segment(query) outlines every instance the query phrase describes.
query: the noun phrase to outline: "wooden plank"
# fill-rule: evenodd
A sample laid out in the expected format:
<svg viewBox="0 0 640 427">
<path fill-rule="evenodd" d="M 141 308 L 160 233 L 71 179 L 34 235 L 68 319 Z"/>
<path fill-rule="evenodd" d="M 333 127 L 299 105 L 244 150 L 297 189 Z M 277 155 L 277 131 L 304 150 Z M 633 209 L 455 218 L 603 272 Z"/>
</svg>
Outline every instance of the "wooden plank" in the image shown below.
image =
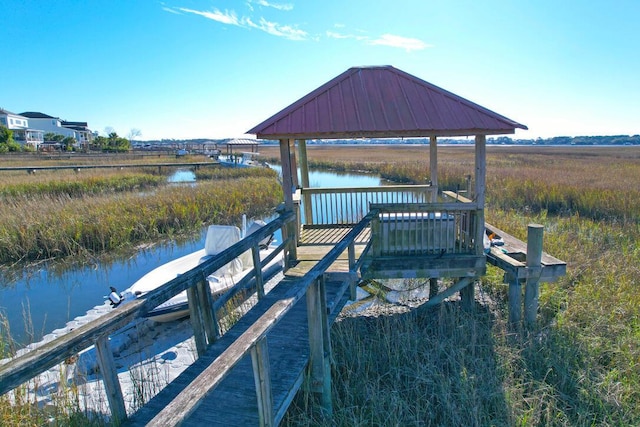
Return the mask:
<svg viewBox="0 0 640 427">
<path fill-rule="evenodd" d="M 411 257 L 381 258 L 365 261 L 361 267 L 362 277 L 367 278 L 389 279 L 394 278 L 414 278 L 418 277 L 422 278 L 441 277 L 470 277 L 481 276 L 486 273 L 486 260 L 484 256 L 446 254 L 439 257 L 435 256 L 431 257 Z"/>
</svg>

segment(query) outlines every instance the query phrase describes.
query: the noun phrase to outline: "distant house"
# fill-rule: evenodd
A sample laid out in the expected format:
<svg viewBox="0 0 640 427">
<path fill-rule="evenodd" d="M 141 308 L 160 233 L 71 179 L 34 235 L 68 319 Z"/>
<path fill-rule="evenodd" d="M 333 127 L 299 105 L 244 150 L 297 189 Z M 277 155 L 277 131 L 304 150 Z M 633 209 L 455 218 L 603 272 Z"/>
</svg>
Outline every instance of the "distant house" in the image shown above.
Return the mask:
<svg viewBox="0 0 640 427">
<path fill-rule="evenodd" d="M 86 147 L 93 139 L 93 135 L 86 122 L 73 122 L 61 120 L 60 118 L 51 116 L 40 112 L 24 112 L 19 115 L 29 118 L 30 127 L 43 131 L 45 133 L 53 133 L 62 135 L 66 137 L 73 137 L 77 142 L 76 146 L 80 148 Z"/>
<path fill-rule="evenodd" d="M 30 123 L 29 118 L 21 114 L 16 114 L 0 108 L 0 125 L 4 126 L 13 131 L 13 137 L 15 141 L 24 146 L 30 146 L 37 150 L 44 140 L 44 131 L 30 127 Z"/>
</svg>

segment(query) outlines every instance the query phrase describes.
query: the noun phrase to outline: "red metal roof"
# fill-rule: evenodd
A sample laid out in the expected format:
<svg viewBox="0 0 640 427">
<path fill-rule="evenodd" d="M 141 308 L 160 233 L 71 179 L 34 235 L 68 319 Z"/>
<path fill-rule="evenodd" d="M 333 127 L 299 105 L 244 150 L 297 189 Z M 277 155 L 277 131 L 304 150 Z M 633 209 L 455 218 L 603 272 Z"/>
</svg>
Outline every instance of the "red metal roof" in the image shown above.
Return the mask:
<svg viewBox="0 0 640 427">
<path fill-rule="evenodd" d="M 311 139 L 408 137 L 485 135 L 514 133 L 515 128 L 527 129 L 527 127 L 456 95 L 391 66 L 352 67 L 247 132 L 263 139 Z"/>
</svg>

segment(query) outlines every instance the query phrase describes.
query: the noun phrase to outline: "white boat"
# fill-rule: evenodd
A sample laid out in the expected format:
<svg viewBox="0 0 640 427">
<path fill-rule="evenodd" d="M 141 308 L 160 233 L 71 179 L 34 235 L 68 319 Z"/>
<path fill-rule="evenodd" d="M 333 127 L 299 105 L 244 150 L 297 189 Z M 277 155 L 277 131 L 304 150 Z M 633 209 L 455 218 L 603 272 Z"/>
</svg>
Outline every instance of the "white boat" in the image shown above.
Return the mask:
<svg viewBox="0 0 640 427">
<path fill-rule="evenodd" d="M 239 228 L 234 226 L 227 226 L 213 225 L 208 227 L 204 248 L 195 252 L 164 264 L 144 275 L 122 294 L 123 302 L 140 297 L 208 260 L 237 242 L 241 239 L 241 233 Z M 253 259 L 250 249 L 231 262 L 207 277 L 211 293 L 215 297 L 220 295 L 232 287 L 253 269 Z M 166 322 L 189 316 L 187 293 L 184 291 L 160 305 L 148 313 L 146 317 L 159 322 Z M 266 265 L 263 269 L 263 277 L 267 280 L 283 268 L 283 257 L 282 252 Z M 276 249 L 271 236 L 260 242 L 260 257 L 262 261 Z M 265 224 L 259 221 L 251 224 L 247 231 L 249 235 Z"/>
</svg>

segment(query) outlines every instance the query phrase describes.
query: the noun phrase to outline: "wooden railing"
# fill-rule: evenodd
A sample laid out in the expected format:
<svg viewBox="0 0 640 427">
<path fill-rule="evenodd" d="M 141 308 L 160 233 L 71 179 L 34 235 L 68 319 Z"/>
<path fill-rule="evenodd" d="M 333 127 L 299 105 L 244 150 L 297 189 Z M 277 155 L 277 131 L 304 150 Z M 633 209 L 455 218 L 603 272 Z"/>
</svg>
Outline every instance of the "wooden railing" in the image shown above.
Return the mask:
<svg viewBox="0 0 640 427">
<path fill-rule="evenodd" d="M 264 295 L 262 275 L 262 267 L 272 260 L 275 254 L 260 262 L 260 269 L 256 266 L 251 273 L 233 287 L 226 296 L 214 303 L 205 277 L 218 270 L 248 250 L 252 251 L 254 260 L 259 260 L 259 242 L 279 229 L 284 229 L 295 218 L 292 211 L 281 215 L 257 231 L 191 270 L 171 280 L 140 298 L 120 306 L 109 313 L 0 366 L 0 395 L 17 387 L 81 351 L 95 345 L 98 357 L 98 361 L 114 422 L 118 423 L 126 418 L 126 410 L 112 352 L 109 347 L 109 336 L 136 319 L 142 317 L 159 305 L 187 289 L 191 317 L 198 356 L 202 355 L 206 349 L 216 338 L 219 330 L 214 312 L 234 295 L 248 288 L 251 282 L 256 289 L 258 296 Z M 282 243 L 276 248 L 275 253 L 288 250 L 292 241 L 291 237 L 287 238 L 285 232 Z"/>
<path fill-rule="evenodd" d="M 377 257 L 415 256 L 430 255 L 459 254 L 476 254 L 476 217 L 477 207 L 475 203 L 406 203 L 404 204 L 371 204 L 371 210 L 379 212 L 372 223 L 372 256 Z"/>
<path fill-rule="evenodd" d="M 301 189 L 302 201 L 302 208 L 305 226 L 348 225 L 355 225 L 370 211 L 369 204 L 383 204 L 428 203 L 434 199 L 436 188 L 428 185 L 396 185 L 392 186 L 351 188 L 305 188 Z"/>
<path fill-rule="evenodd" d="M 329 340 L 326 301 L 323 278 L 325 272 L 346 249 L 350 252 L 350 270 L 356 267 L 351 255 L 355 239 L 370 223 L 377 213 L 370 212 L 310 270 L 293 284 L 284 297 L 275 301 L 253 325 L 237 339 L 211 364 L 160 412 L 155 416 L 148 426 L 171 426 L 178 425 L 196 409 L 205 396 L 218 386 L 236 364 L 247 354 L 251 354 L 257 396 L 260 425 L 269 426 L 274 424 L 274 410 L 271 395 L 271 379 L 267 346 L 267 333 L 306 295 L 308 315 L 310 354 L 310 364 L 309 371 L 312 378 L 310 382 L 316 384 L 322 395 L 322 404 L 325 409 L 330 410 L 331 401 L 330 392 L 330 369 L 326 369 L 330 355 L 325 343 Z"/>
</svg>

